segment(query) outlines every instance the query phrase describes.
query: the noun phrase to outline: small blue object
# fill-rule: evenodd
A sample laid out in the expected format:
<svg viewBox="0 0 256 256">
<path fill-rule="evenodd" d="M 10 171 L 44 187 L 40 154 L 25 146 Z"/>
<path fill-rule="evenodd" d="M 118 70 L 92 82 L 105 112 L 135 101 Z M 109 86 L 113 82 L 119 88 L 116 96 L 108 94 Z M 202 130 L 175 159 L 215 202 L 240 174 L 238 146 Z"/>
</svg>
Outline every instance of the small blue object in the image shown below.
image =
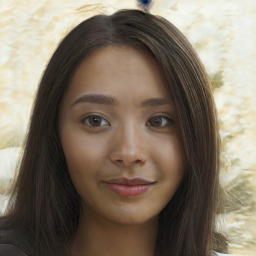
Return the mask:
<svg viewBox="0 0 256 256">
<path fill-rule="evenodd" d="M 143 10 L 148 12 L 152 4 L 153 0 L 137 0 L 138 6 L 143 9 Z"/>
<path fill-rule="evenodd" d="M 152 2 L 148 0 L 144 0 L 140 1 L 142 4 L 146 6 L 150 4 L 148 3 Z"/>
</svg>

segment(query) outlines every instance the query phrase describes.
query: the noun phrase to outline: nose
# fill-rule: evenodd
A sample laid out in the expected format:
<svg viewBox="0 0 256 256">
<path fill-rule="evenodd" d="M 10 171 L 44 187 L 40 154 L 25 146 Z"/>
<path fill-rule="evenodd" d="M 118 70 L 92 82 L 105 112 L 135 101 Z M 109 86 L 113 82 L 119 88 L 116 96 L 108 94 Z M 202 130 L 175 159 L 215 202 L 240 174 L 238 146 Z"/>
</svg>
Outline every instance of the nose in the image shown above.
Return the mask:
<svg viewBox="0 0 256 256">
<path fill-rule="evenodd" d="M 110 158 L 113 163 L 121 167 L 131 167 L 135 165 L 142 165 L 146 163 L 147 159 L 147 155 L 145 147 L 145 145 L 143 142 L 143 136 L 141 130 L 140 132 L 133 127 L 129 126 L 118 134 L 116 135 L 114 140 L 113 141 L 113 150 L 111 153 Z"/>
</svg>

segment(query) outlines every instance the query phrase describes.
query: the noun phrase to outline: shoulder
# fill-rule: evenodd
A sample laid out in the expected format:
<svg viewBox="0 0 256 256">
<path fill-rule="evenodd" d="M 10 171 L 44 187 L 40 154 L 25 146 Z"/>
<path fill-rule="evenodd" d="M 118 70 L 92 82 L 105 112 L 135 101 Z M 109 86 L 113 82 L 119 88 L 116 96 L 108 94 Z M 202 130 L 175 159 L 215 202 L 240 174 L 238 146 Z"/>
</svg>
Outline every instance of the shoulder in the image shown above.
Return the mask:
<svg viewBox="0 0 256 256">
<path fill-rule="evenodd" d="M 23 256 L 34 255 L 34 251 L 31 244 L 29 237 L 30 237 L 27 232 L 23 231 L 17 227 L 14 227 L 8 224 L 3 217 L 0 217 L 0 256 Z"/>
<path fill-rule="evenodd" d="M 17 247 L 11 244 L 4 244 L 0 243 L 0 255 L 9 256 L 28 256 L 27 254 Z"/>
</svg>

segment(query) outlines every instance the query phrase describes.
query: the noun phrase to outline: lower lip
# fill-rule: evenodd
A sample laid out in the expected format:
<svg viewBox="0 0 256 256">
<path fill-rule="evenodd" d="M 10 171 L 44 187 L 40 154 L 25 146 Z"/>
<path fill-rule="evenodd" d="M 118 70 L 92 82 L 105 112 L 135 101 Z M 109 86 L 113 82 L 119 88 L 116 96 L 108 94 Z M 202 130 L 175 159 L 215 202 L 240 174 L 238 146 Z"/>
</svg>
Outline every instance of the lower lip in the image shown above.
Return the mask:
<svg viewBox="0 0 256 256">
<path fill-rule="evenodd" d="M 150 186 L 151 188 L 153 184 L 145 185 L 136 185 L 130 186 L 118 184 L 114 184 L 106 183 L 107 187 L 114 192 L 122 196 L 136 196 L 144 193 L 149 190 Z"/>
</svg>

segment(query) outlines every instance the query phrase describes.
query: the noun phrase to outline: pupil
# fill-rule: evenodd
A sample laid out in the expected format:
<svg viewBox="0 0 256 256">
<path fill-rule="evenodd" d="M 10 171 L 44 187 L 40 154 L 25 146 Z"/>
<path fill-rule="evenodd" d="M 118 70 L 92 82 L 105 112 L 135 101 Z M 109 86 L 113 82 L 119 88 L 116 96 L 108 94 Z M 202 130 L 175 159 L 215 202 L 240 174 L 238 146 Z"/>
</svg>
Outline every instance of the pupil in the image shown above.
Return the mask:
<svg viewBox="0 0 256 256">
<path fill-rule="evenodd" d="M 99 126 L 101 123 L 101 118 L 96 116 L 91 116 L 93 117 L 89 117 L 89 122 L 90 124 L 96 126 L 94 125 Z"/>
<path fill-rule="evenodd" d="M 162 123 L 162 121 L 160 117 L 156 117 L 151 120 L 151 125 L 156 126 L 160 126 Z"/>
</svg>

